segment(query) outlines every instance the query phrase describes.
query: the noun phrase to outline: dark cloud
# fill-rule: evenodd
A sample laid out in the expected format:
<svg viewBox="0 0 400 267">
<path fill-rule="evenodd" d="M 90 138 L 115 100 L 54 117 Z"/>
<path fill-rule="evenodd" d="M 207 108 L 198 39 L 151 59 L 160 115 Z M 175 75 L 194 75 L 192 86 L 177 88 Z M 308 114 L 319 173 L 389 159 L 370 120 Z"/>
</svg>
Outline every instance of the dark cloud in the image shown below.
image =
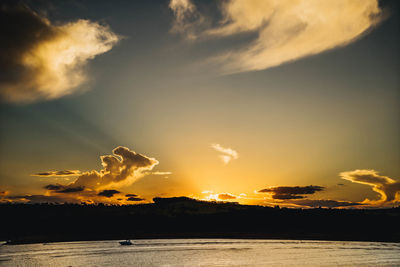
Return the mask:
<svg viewBox="0 0 400 267">
<path fill-rule="evenodd" d="M 136 202 L 145 200 L 145 199 L 138 197 L 131 197 L 127 198 L 127 201 L 136 201 Z"/>
<path fill-rule="evenodd" d="M 260 190 L 259 192 L 262 193 L 267 193 L 286 194 L 293 194 L 298 195 L 309 194 L 313 194 L 318 191 L 322 191 L 325 187 L 309 185 L 311 186 L 285 186 L 273 187 L 265 189 Z"/>
<path fill-rule="evenodd" d="M 45 189 L 59 193 L 71 193 L 80 192 L 84 190 L 84 187 L 80 186 L 74 187 L 67 186 L 59 184 L 49 184 L 44 187 Z"/>
<path fill-rule="evenodd" d="M 305 197 L 302 195 L 308 195 L 316 193 L 316 192 L 324 190 L 324 187 L 318 186 L 308 185 L 310 186 L 286 186 L 272 187 L 264 189 L 257 191 L 260 193 L 268 193 L 272 194 L 272 198 L 275 199 L 301 199 Z"/>
<path fill-rule="evenodd" d="M 61 171 L 52 171 L 37 173 L 32 175 L 32 176 L 49 177 L 53 177 L 62 176 L 60 177 L 67 176 L 77 176 L 81 174 L 82 173 L 78 170 L 65 170 Z"/>
<path fill-rule="evenodd" d="M 80 192 L 84 190 L 84 187 L 79 186 L 77 187 L 68 187 L 64 189 L 57 191 L 59 193 L 69 193 Z"/>
<path fill-rule="evenodd" d="M 60 203 L 58 204 L 67 203 L 77 203 L 75 204 L 81 203 L 81 201 L 75 198 L 70 197 L 58 196 L 35 195 L 34 195 L 23 195 L 19 196 L 11 196 L 6 197 L 14 202 L 18 202 L 37 203 Z"/>
<path fill-rule="evenodd" d="M 280 200 L 289 199 L 301 199 L 305 198 L 305 197 L 301 195 L 285 194 L 273 194 L 272 197 L 274 199 L 282 199 Z"/>
<path fill-rule="evenodd" d="M 0 79 L 1 85 L 15 83 L 22 78 L 29 78 L 34 76 L 34 70 L 25 67 L 23 61 L 24 52 L 29 51 L 42 42 L 53 38 L 58 34 L 57 31 L 50 26 L 48 21 L 37 14 L 26 6 L 20 3 L 11 4 L 9 1 L 7 5 L 3 3 L 0 7 L 0 35 L 3 37 L 0 43 L 0 48 L 2 52 L 0 55 Z"/>
<path fill-rule="evenodd" d="M 118 42 L 119 38 L 108 27 L 86 20 L 78 20 L 73 22 L 53 24 L 46 18 L 40 15 L 19 1 L 3 1 L 0 5 L 0 34 L 1 38 L 0 47 L 0 94 L 4 99 L 15 102 L 33 101 L 39 99 L 54 99 L 73 92 L 87 79 L 83 68 L 90 59 L 109 50 Z"/>
<path fill-rule="evenodd" d="M 139 195 L 133 194 L 126 194 L 125 197 L 136 197 Z"/>
<path fill-rule="evenodd" d="M 99 193 L 97 194 L 100 196 L 108 197 L 108 198 L 112 197 L 116 194 L 120 193 L 120 191 L 114 190 L 104 190 Z"/>
<path fill-rule="evenodd" d="M 297 200 L 291 201 L 291 203 L 302 206 L 311 207 L 324 207 L 328 208 L 343 207 L 355 206 L 364 205 L 361 203 L 345 201 L 327 200 L 317 200 L 303 199 L 301 200 Z"/>
</svg>

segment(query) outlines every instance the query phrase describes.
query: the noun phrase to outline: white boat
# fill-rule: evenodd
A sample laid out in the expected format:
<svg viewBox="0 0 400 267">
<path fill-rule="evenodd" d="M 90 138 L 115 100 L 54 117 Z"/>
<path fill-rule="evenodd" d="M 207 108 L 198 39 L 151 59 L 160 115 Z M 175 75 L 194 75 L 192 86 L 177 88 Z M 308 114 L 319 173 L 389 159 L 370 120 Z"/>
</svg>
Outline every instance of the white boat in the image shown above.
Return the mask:
<svg viewBox="0 0 400 267">
<path fill-rule="evenodd" d="M 121 245 L 133 245 L 133 244 L 130 240 L 127 240 L 119 242 Z"/>
</svg>

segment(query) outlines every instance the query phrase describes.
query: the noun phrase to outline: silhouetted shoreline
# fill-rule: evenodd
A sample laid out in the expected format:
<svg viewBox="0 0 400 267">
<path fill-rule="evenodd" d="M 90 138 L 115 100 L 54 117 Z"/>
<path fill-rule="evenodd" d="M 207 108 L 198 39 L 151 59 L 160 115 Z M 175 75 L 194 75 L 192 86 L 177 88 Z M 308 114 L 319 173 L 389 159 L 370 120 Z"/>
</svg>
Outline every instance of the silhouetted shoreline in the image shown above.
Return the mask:
<svg viewBox="0 0 400 267">
<path fill-rule="evenodd" d="M 0 204 L 0 211 L 1 217 L 0 240 L 11 240 L 10 244 L 37 243 L 68 241 L 113 240 L 121 239 L 206 238 L 267 239 L 327 240 L 344 241 L 365 241 L 400 242 L 400 208 L 378 209 L 295 209 L 242 205 L 235 203 L 220 203 L 200 201 L 184 197 L 177 198 L 154 198 L 155 203 L 120 206 L 61 204 Z"/>
</svg>

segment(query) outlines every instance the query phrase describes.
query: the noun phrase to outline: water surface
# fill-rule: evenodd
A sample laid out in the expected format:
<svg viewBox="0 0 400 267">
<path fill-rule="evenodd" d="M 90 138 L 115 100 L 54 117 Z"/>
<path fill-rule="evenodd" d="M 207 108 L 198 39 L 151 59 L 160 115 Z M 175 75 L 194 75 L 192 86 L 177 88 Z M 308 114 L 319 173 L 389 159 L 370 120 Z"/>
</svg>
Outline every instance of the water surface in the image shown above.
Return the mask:
<svg viewBox="0 0 400 267">
<path fill-rule="evenodd" d="M 154 239 L 152 240 L 133 240 L 134 246 L 122 246 L 116 241 L 61 242 L 57 243 L 21 245 L 5 245 L 0 247 L 0 266 L 339 266 L 400 266 L 400 243 L 364 242 L 323 241 L 277 240 L 248 240 L 226 239 Z"/>
</svg>

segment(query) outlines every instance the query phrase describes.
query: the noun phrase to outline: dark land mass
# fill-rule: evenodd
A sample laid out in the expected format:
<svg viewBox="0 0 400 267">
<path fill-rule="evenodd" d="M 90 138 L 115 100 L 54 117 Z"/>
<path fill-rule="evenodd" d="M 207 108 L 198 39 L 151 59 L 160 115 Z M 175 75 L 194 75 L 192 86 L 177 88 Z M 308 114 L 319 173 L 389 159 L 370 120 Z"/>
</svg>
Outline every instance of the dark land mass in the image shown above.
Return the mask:
<svg viewBox="0 0 400 267">
<path fill-rule="evenodd" d="M 380 209 L 295 209 L 242 205 L 235 203 L 220 203 L 200 201 L 184 197 L 177 198 L 155 198 L 154 203 L 122 206 L 92 205 L 62 204 L 0 204 L 0 240 L 10 240 L 10 244 L 67 241 L 156 238 L 242 238 L 275 239 L 330 240 L 375 241 L 400 242 L 400 208 Z"/>
</svg>

